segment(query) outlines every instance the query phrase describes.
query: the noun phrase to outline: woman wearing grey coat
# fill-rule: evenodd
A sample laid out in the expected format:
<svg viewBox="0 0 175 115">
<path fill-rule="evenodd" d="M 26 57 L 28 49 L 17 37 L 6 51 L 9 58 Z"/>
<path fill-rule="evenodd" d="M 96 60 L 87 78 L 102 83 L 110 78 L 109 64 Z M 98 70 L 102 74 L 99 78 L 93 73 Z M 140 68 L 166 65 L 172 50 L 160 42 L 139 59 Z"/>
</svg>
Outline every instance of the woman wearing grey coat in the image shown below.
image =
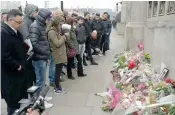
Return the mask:
<svg viewBox="0 0 175 115">
<path fill-rule="evenodd" d="M 24 14 L 25 12 L 24 22 L 25 23 L 21 26 L 20 31 L 23 36 L 23 38 L 24 40 L 29 39 L 29 29 L 30 25 L 34 22 L 35 18 L 37 15 L 39 9 L 38 8 L 38 7 L 32 4 L 28 4 L 25 9 Z M 27 78 L 28 88 L 32 86 L 34 82 L 35 84 L 36 80 L 36 77 L 33 65 L 32 66 L 32 61 L 30 58 L 27 62 L 27 67 L 26 71 L 27 69 L 27 74 L 25 74 L 29 76 Z"/>
</svg>

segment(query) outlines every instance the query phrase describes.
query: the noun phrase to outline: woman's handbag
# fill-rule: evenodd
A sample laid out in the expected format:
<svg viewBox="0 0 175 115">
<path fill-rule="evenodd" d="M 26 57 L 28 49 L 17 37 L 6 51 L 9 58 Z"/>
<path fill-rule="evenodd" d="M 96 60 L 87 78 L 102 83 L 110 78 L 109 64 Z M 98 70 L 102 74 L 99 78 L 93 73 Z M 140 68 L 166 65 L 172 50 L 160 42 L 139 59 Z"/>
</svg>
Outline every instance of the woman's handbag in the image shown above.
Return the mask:
<svg viewBox="0 0 175 115">
<path fill-rule="evenodd" d="M 71 58 L 76 56 L 76 49 L 74 48 L 68 48 L 67 54 L 68 58 Z"/>
</svg>

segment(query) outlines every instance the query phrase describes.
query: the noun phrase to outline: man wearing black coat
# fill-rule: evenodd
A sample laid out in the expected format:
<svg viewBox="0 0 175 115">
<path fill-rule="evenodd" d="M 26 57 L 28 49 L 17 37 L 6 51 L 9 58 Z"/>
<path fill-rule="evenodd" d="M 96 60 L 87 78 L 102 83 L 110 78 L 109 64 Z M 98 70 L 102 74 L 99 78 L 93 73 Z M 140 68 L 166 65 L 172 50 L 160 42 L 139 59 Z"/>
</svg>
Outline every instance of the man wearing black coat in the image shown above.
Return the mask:
<svg viewBox="0 0 175 115">
<path fill-rule="evenodd" d="M 87 53 L 89 58 L 90 58 L 91 65 L 98 65 L 98 63 L 96 63 L 93 59 L 91 49 L 91 38 L 92 30 L 92 26 L 89 20 L 90 20 L 90 13 L 89 12 L 85 12 L 84 15 L 84 22 L 83 26 L 85 27 L 86 37 L 87 37 L 86 42 L 86 53 Z M 86 61 L 85 60 L 85 55 L 83 58 L 83 64 L 86 65 L 87 65 Z"/>
<path fill-rule="evenodd" d="M 92 31 L 97 31 L 97 40 L 92 40 L 92 47 L 93 47 L 95 51 L 94 52 L 98 54 L 95 49 L 98 48 L 100 49 L 101 38 L 103 33 L 103 23 L 101 19 L 100 21 L 100 15 L 101 14 L 97 13 L 94 20 L 93 19 L 92 26 Z"/>
<path fill-rule="evenodd" d="M 23 38 L 19 31 L 18 31 L 23 22 L 22 15 L 22 14 L 19 10 L 13 9 L 14 10 L 10 10 L 7 15 L 7 22 L 4 22 L 1 26 L 1 52 L 1 90 L 2 98 L 4 98 L 7 104 L 7 107 L 8 115 L 12 115 L 16 109 L 17 109 L 21 106 L 18 103 L 21 99 L 27 97 L 27 93 L 26 78 L 25 74 L 26 62 L 26 57 L 27 49 L 26 45 L 23 41 Z"/>
</svg>

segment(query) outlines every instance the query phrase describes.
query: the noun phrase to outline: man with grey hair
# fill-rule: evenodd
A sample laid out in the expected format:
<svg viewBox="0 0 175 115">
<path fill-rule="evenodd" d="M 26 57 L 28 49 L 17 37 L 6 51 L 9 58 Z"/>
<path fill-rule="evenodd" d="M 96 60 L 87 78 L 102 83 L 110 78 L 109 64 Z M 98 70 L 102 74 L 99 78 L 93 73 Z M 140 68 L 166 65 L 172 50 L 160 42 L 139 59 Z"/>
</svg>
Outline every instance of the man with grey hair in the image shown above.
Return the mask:
<svg viewBox="0 0 175 115">
<path fill-rule="evenodd" d="M 21 106 L 17 103 L 23 98 L 26 98 L 27 96 L 26 76 L 25 72 L 26 68 L 26 57 L 27 49 L 26 45 L 23 40 L 23 38 L 19 31 L 18 31 L 23 22 L 22 14 L 19 10 L 13 9 L 7 13 L 7 21 L 3 23 L 2 22 L 1 29 L 1 49 L 1 76 L 1 92 L 2 98 L 4 98 L 7 104 L 7 109 L 8 115 L 12 115 L 16 109 L 17 109 Z"/>
</svg>

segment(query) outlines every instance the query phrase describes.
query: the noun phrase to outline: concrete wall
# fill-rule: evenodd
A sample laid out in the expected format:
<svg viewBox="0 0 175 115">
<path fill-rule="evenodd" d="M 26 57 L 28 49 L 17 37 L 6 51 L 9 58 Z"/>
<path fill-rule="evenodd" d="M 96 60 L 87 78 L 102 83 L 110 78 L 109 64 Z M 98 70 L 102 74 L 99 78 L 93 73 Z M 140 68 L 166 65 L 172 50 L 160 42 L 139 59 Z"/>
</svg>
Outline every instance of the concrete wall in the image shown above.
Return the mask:
<svg viewBox="0 0 175 115">
<path fill-rule="evenodd" d="M 135 49 L 136 48 L 138 43 L 143 41 L 144 37 L 144 23 L 146 19 L 146 5 L 144 1 L 129 1 L 131 2 L 127 2 L 127 8 L 124 8 L 128 10 L 126 13 L 127 13 L 127 19 L 125 20 L 126 22 L 125 32 L 124 37 L 126 41 L 125 48 L 125 50 Z M 124 16 L 123 19 L 125 19 Z"/>
<path fill-rule="evenodd" d="M 145 52 L 147 52 L 151 54 L 152 64 L 153 67 L 156 68 L 160 68 L 162 62 L 163 63 L 164 63 L 170 71 L 169 75 L 170 77 L 175 78 L 175 71 L 172 70 L 175 70 L 175 21 L 171 21 L 169 20 L 167 21 L 160 21 L 152 22 L 152 25 L 149 21 L 145 27 L 144 32 L 145 32 L 144 36 Z"/>
</svg>

